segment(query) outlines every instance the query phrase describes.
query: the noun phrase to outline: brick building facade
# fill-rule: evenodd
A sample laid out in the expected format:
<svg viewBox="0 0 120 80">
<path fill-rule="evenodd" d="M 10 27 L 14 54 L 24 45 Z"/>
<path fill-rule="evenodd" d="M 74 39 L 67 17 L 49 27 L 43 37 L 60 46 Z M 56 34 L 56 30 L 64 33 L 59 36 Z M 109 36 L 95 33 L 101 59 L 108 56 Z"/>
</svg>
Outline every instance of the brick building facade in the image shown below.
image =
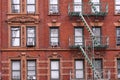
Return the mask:
<svg viewBox="0 0 120 80">
<path fill-rule="evenodd" d="M 83 46 L 84 49 L 89 57 L 93 62 L 97 71 L 98 71 L 100 75 L 103 79 L 116 80 L 120 80 L 120 41 L 119 37 L 120 33 L 120 16 L 119 12 L 120 8 L 120 0 L 92 0 L 96 9 L 98 12 L 96 14 L 89 4 L 89 0 L 0 0 L 0 79 L 3 80 L 73 80 L 71 79 L 80 80 L 94 80 L 94 73 L 82 53 L 76 46 L 79 45 Z M 89 31 L 87 30 L 79 16 L 79 12 L 82 12 L 85 18 L 91 29 L 95 35 L 98 42 L 99 46 L 92 46 L 92 40 L 91 42 Z"/>
</svg>

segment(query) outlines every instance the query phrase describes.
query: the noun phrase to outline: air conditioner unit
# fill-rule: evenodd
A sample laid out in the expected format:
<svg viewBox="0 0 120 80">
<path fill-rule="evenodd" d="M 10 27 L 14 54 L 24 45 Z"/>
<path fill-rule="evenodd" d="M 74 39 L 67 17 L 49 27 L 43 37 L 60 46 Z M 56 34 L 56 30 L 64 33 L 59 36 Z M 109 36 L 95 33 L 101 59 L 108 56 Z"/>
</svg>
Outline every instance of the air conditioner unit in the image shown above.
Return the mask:
<svg viewBox="0 0 120 80">
<path fill-rule="evenodd" d="M 51 46 L 53 47 L 57 47 L 58 46 L 58 42 L 51 42 Z"/>
<path fill-rule="evenodd" d="M 27 47 L 31 47 L 35 46 L 35 45 L 34 41 L 28 41 L 27 43 Z"/>
</svg>

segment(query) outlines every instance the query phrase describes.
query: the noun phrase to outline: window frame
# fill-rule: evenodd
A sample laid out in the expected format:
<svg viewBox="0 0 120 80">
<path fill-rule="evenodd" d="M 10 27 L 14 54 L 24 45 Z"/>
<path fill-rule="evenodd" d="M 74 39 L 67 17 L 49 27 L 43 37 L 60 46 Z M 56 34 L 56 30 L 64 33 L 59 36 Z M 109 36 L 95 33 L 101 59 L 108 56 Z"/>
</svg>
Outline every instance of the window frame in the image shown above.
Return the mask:
<svg viewBox="0 0 120 80">
<path fill-rule="evenodd" d="M 35 76 L 35 79 L 33 80 L 37 80 L 37 70 L 36 66 L 37 68 L 36 63 L 37 65 L 36 60 L 27 60 L 27 75 L 26 73 L 27 79 L 27 80 L 31 80 L 32 79 L 28 79 L 28 72 L 30 71 L 34 71 L 35 73 L 36 74 L 31 76 Z M 33 66 L 34 65 L 30 66 L 28 65 L 28 61 L 29 63 L 31 61 L 35 63 L 35 65 Z M 35 67 L 35 70 L 30 70 L 28 69 L 29 67 Z"/>
<path fill-rule="evenodd" d="M 17 14 L 21 13 L 21 0 L 19 0 L 19 4 L 15 4 L 14 5 L 13 0 L 11 0 L 11 13 Z M 19 6 L 19 11 L 18 12 L 14 11 L 13 10 L 13 6 L 14 6 L 17 5 Z"/>
<path fill-rule="evenodd" d="M 56 59 L 57 60 L 50 60 L 50 80 L 60 80 L 60 60 Z M 58 69 L 51 69 L 52 67 L 52 63 L 53 61 L 58 63 Z M 52 71 L 58 71 L 58 78 L 52 78 Z"/>
<path fill-rule="evenodd" d="M 51 0 L 49 0 L 49 14 L 52 15 L 58 15 L 60 13 L 59 6 L 59 0 L 57 0 L 57 4 L 52 3 L 51 5 Z M 53 7 L 57 8 L 56 9 L 56 11 L 53 10 Z"/>
<path fill-rule="evenodd" d="M 83 27 L 79 27 L 79 26 L 74 27 L 74 43 L 75 45 L 79 45 L 79 43 L 82 44 L 81 46 L 83 46 L 84 45 L 84 28 Z M 75 29 L 81 29 L 82 30 L 82 36 L 77 36 L 75 35 L 76 34 Z M 82 38 L 82 41 L 79 42 L 76 42 L 76 37 L 81 39 Z M 78 44 L 77 44 L 78 43 Z"/>
<path fill-rule="evenodd" d="M 119 46 L 120 46 L 120 41 L 117 40 L 120 39 L 120 35 L 118 35 L 118 30 L 120 34 L 120 26 L 118 27 L 116 27 L 116 45 Z"/>
<path fill-rule="evenodd" d="M 100 12 L 101 11 L 100 8 L 102 8 L 100 7 L 100 0 L 98 0 L 97 4 L 96 2 L 94 2 L 94 0 L 91 0 L 93 3 L 97 11 Z M 91 9 L 92 9 L 92 13 L 95 13 L 95 11 L 92 9 L 92 6 Z M 97 1 L 95 0 L 95 1 Z"/>
<path fill-rule="evenodd" d="M 98 42 L 99 40 L 99 45 L 103 44 L 102 43 L 102 31 L 100 30 L 102 30 L 100 26 L 94 26 L 96 27 L 92 27 L 92 30 L 95 35 L 95 36 L 97 40 Z M 97 33 L 94 33 L 94 29 L 97 29 L 98 30 L 99 28 L 100 34 L 99 32 L 99 36 L 95 34 Z M 98 32 L 99 31 L 97 31 L 97 32 Z"/>
<path fill-rule="evenodd" d="M 80 1 L 80 3 L 76 3 L 76 1 L 74 0 L 73 4 L 74 6 L 74 12 L 81 12 L 82 14 L 83 10 L 82 12 L 83 4 L 83 0 Z M 76 9 L 76 6 L 78 9 L 78 6 L 81 10 Z"/>
<path fill-rule="evenodd" d="M 10 29 L 11 32 L 10 39 L 11 40 L 10 43 L 12 47 L 20 47 L 21 45 L 21 27 L 19 26 L 11 26 Z M 19 28 L 19 37 L 13 37 L 12 32 L 13 31 L 12 28 Z M 20 42 L 19 41 L 19 46 L 13 46 L 12 39 L 14 38 L 18 38 Z"/>
<path fill-rule="evenodd" d="M 74 67 L 75 67 L 74 70 L 75 68 L 74 75 L 75 73 L 75 79 L 85 79 L 85 67 L 84 60 L 82 59 L 75 59 L 74 64 L 75 62 Z M 76 62 L 79 61 L 83 63 L 82 66 L 83 64 L 82 69 L 76 69 L 76 64 L 77 66 Z M 83 73 L 83 78 L 77 78 L 77 76 L 76 78 L 77 74 L 76 75 L 77 71 L 82 71 Z"/>
<path fill-rule="evenodd" d="M 101 70 L 101 75 L 102 77 L 101 78 L 103 78 L 103 73 L 102 73 L 102 70 L 103 70 L 103 60 L 102 59 L 96 59 L 93 61 L 94 63 L 93 64 L 94 64 L 96 70 Z M 100 61 L 100 64 L 101 64 L 100 68 L 99 68 L 95 66 L 95 63 L 97 63 L 96 61 Z M 94 78 L 96 78 L 94 74 Z M 95 62 L 94 61 L 95 61 Z"/>
<path fill-rule="evenodd" d="M 120 2 L 118 5 L 116 1 L 116 0 L 115 1 L 115 11 L 114 9 L 115 13 L 116 14 L 120 14 Z M 118 11 L 116 7 L 119 7 L 119 9 Z"/>
<path fill-rule="evenodd" d="M 26 1 L 26 13 L 31 14 L 36 13 L 36 0 L 34 0 L 34 4 L 29 4 L 28 5 L 27 0 Z M 33 12 L 29 12 L 28 10 L 28 6 L 34 6 L 34 11 Z"/>
<path fill-rule="evenodd" d="M 26 26 L 26 46 L 29 47 L 35 47 L 36 45 L 36 27 L 34 26 Z M 28 28 L 32 28 L 33 31 L 34 29 L 34 37 L 28 37 Z M 31 43 L 31 45 L 27 43 L 29 42 L 28 39 L 31 38 L 33 39 L 31 40 L 34 40 L 32 45 Z"/>
<path fill-rule="evenodd" d="M 59 31 L 59 27 L 50 27 L 50 42 L 49 41 L 50 45 L 50 46 L 55 47 L 60 46 L 60 44 L 59 40 L 60 36 L 58 35 L 60 35 Z M 51 32 L 52 29 L 56 29 L 57 31 L 57 36 L 51 36 L 52 34 L 52 30 Z M 52 42 L 52 38 L 56 39 L 58 42 L 54 42 L 56 41 Z"/>
<path fill-rule="evenodd" d="M 16 71 L 20 72 L 20 79 L 16 79 L 19 80 L 21 80 L 21 61 L 19 60 L 11 60 L 11 80 L 14 80 L 13 76 L 13 72 L 15 71 L 16 73 Z M 20 70 L 14 70 L 13 69 L 13 62 L 19 62 L 19 64 Z"/>
</svg>

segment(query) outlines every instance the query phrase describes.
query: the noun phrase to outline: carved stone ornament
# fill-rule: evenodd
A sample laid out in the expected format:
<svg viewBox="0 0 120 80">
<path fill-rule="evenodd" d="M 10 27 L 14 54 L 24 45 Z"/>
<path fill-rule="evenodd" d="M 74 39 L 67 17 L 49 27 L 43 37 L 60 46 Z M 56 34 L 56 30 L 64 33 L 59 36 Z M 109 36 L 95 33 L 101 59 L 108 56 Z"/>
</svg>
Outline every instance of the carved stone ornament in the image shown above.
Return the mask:
<svg viewBox="0 0 120 80">
<path fill-rule="evenodd" d="M 36 23 L 37 24 L 41 21 L 39 19 L 29 16 L 17 16 L 19 17 L 14 17 L 7 20 L 8 23 L 23 23 L 21 24 L 28 23 Z"/>
<path fill-rule="evenodd" d="M 61 58 L 61 55 L 56 52 L 53 52 L 53 53 L 48 56 L 48 57 L 53 59 L 60 58 Z"/>
</svg>

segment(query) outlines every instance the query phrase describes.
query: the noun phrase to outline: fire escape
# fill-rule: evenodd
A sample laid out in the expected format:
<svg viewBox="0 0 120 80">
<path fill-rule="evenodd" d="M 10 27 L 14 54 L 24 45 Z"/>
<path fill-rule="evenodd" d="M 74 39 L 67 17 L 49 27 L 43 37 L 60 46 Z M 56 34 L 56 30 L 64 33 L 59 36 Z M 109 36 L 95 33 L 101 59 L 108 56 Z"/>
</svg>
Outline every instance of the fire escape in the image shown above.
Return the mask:
<svg viewBox="0 0 120 80">
<path fill-rule="evenodd" d="M 96 48 L 99 49 L 99 48 L 106 49 L 108 47 L 109 43 L 109 38 L 107 37 L 99 37 L 101 38 L 99 42 L 97 38 L 95 35 L 89 25 L 88 22 L 87 22 L 85 17 L 101 17 L 103 18 L 107 15 L 108 11 L 108 4 L 106 3 L 102 3 L 96 4 L 94 3 L 90 0 L 88 1 L 90 2 L 86 3 L 70 4 L 68 6 L 68 13 L 71 18 L 73 17 L 77 17 L 81 19 L 82 22 L 86 28 L 90 35 L 90 39 L 92 44 L 88 45 L 89 43 L 89 42 L 84 45 L 75 45 L 73 41 L 72 43 L 70 38 L 69 40 L 70 46 L 70 48 L 75 49 L 77 48 L 78 49 L 82 52 L 82 56 L 83 55 L 90 66 L 92 70 L 93 71 L 95 76 L 97 80 L 103 80 L 100 74 L 96 69 L 94 64 L 93 63 L 93 62 L 90 58 L 86 50 L 87 47 L 88 49 L 88 46 L 92 48 L 92 52 L 93 52 L 92 54 L 94 54 L 94 48 L 95 50 Z M 75 7 L 78 7 L 77 11 L 76 9 L 75 11 Z M 89 38 L 85 39 L 83 39 L 87 41 L 88 39 Z M 78 10 L 79 9 L 81 10 Z"/>
</svg>

